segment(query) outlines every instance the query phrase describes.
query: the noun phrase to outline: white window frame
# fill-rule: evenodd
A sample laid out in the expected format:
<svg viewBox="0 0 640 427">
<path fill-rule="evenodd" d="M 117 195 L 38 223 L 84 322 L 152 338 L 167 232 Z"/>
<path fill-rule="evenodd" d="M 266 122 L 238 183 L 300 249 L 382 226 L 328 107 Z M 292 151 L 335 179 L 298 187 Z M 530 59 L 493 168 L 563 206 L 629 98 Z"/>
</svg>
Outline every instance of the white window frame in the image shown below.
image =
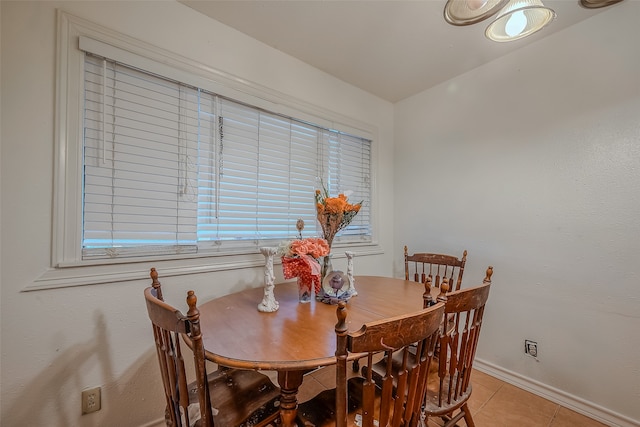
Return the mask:
<svg viewBox="0 0 640 427">
<path fill-rule="evenodd" d="M 104 49 L 114 46 L 131 54 L 131 64 L 144 69 L 154 69 L 159 63 L 164 64 L 163 75 L 202 87 L 224 96 L 270 111 L 371 140 L 371 221 L 372 241 L 348 245 L 349 249 L 360 255 L 381 254 L 382 250 L 377 243 L 376 198 L 377 130 L 374 126 L 351 119 L 264 87 L 247 82 L 171 52 L 129 37 L 59 10 L 58 15 L 56 134 L 52 250 L 51 267 L 25 290 L 32 290 L 132 280 L 148 277 L 148 265 L 162 266 L 164 276 L 188 274 L 260 266 L 265 261 L 260 253 L 225 253 L 215 257 L 210 254 L 182 257 L 174 255 L 141 260 L 131 259 L 102 260 L 95 262 L 82 261 L 81 237 L 82 233 L 82 143 L 83 121 L 82 109 L 83 93 L 82 89 L 84 54 L 78 47 L 81 35 L 102 43 Z"/>
</svg>

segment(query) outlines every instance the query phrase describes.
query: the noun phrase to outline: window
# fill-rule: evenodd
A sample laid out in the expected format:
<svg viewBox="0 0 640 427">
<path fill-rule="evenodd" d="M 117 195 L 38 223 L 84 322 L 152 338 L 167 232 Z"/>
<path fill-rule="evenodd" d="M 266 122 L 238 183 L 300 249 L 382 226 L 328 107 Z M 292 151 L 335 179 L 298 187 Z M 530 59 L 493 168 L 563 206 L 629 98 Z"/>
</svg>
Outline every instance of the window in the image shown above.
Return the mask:
<svg viewBox="0 0 640 427">
<path fill-rule="evenodd" d="M 306 224 L 305 235 L 317 235 L 313 193 L 323 182 L 332 195 L 351 189 L 350 201 L 365 203 L 350 228 L 344 230 L 335 245 L 345 245 L 363 254 L 381 253 L 374 240 L 373 205 L 374 128 L 224 73 L 59 10 L 57 116 L 54 188 L 54 217 L 52 267 L 40 277 L 27 290 L 111 282 L 148 277 L 149 262 L 161 263 L 165 275 L 212 271 L 262 265 L 263 259 L 257 248 L 296 236 L 295 221 L 302 216 Z"/>
<path fill-rule="evenodd" d="M 351 200 L 364 201 L 362 210 L 342 235 L 342 241 L 370 241 L 369 212 L 370 189 L 369 185 L 371 141 L 267 111 L 220 96 L 209 91 L 146 72 L 87 52 L 84 64 L 83 234 L 82 243 L 82 259 L 92 259 L 256 249 L 270 240 L 291 238 L 296 235 L 295 222 L 300 217 L 306 221 L 305 235 L 316 235 L 313 193 L 324 182 L 333 194 L 352 190 Z M 92 45 L 83 39 L 81 46 Z"/>
</svg>

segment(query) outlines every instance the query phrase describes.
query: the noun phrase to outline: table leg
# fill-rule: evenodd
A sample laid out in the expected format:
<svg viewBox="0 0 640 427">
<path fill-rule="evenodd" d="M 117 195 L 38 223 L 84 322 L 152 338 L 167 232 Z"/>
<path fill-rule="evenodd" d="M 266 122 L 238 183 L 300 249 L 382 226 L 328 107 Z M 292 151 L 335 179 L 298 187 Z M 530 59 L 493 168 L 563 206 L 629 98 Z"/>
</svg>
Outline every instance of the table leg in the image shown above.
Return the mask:
<svg viewBox="0 0 640 427">
<path fill-rule="evenodd" d="M 280 410 L 282 423 L 282 427 L 296 427 L 297 409 L 297 392 L 303 380 L 303 376 L 306 371 L 278 371 L 278 381 L 281 391 Z"/>
</svg>

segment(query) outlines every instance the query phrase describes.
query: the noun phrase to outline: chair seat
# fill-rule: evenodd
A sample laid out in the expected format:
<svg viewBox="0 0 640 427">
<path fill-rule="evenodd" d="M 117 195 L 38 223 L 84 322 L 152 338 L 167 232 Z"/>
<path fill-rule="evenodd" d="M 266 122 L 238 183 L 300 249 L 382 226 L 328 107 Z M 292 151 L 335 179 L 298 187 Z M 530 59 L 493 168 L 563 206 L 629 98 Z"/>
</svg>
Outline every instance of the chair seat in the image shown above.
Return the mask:
<svg viewBox="0 0 640 427">
<path fill-rule="evenodd" d="M 207 377 L 211 398 L 215 424 L 221 426 L 236 426 L 243 427 L 267 425 L 279 415 L 279 409 L 280 391 L 267 376 L 258 371 L 222 368 L 210 374 Z M 189 385 L 189 402 L 198 404 L 197 386 L 195 382 Z M 193 426 L 199 427 L 199 418 Z"/>
</svg>

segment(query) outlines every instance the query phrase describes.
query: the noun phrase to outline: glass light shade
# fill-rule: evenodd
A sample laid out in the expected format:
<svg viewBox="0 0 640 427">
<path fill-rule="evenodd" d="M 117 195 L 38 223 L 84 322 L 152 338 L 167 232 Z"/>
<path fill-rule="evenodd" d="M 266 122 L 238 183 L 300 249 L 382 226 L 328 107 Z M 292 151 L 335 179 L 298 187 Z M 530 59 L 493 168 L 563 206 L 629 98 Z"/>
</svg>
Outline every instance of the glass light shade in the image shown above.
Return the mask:
<svg viewBox="0 0 640 427">
<path fill-rule="evenodd" d="M 597 8 L 605 7 L 619 2 L 623 0 L 580 0 L 580 3 L 583 7 L 592 9 Z"/>
<path fill-rule="evenodd" d="M 473 24 L 481 21 L 495 14 L 507 4 L 508 0 L 448 0 L 444 9 L 444 18 L 449 24 L 460 26 Z"/>
<path fill-rule="evenodd" d="M 528 36 L 540 30 L 550 23 L 556 17 L 556 13 L 551 9 L 544 6 L 541 0 L 512 0 L 499 12 L 497 17 L 487 28 L 485 32 L 486 37 L 497 42 L 505 42 L 517 40 Z"/>
</svg>

